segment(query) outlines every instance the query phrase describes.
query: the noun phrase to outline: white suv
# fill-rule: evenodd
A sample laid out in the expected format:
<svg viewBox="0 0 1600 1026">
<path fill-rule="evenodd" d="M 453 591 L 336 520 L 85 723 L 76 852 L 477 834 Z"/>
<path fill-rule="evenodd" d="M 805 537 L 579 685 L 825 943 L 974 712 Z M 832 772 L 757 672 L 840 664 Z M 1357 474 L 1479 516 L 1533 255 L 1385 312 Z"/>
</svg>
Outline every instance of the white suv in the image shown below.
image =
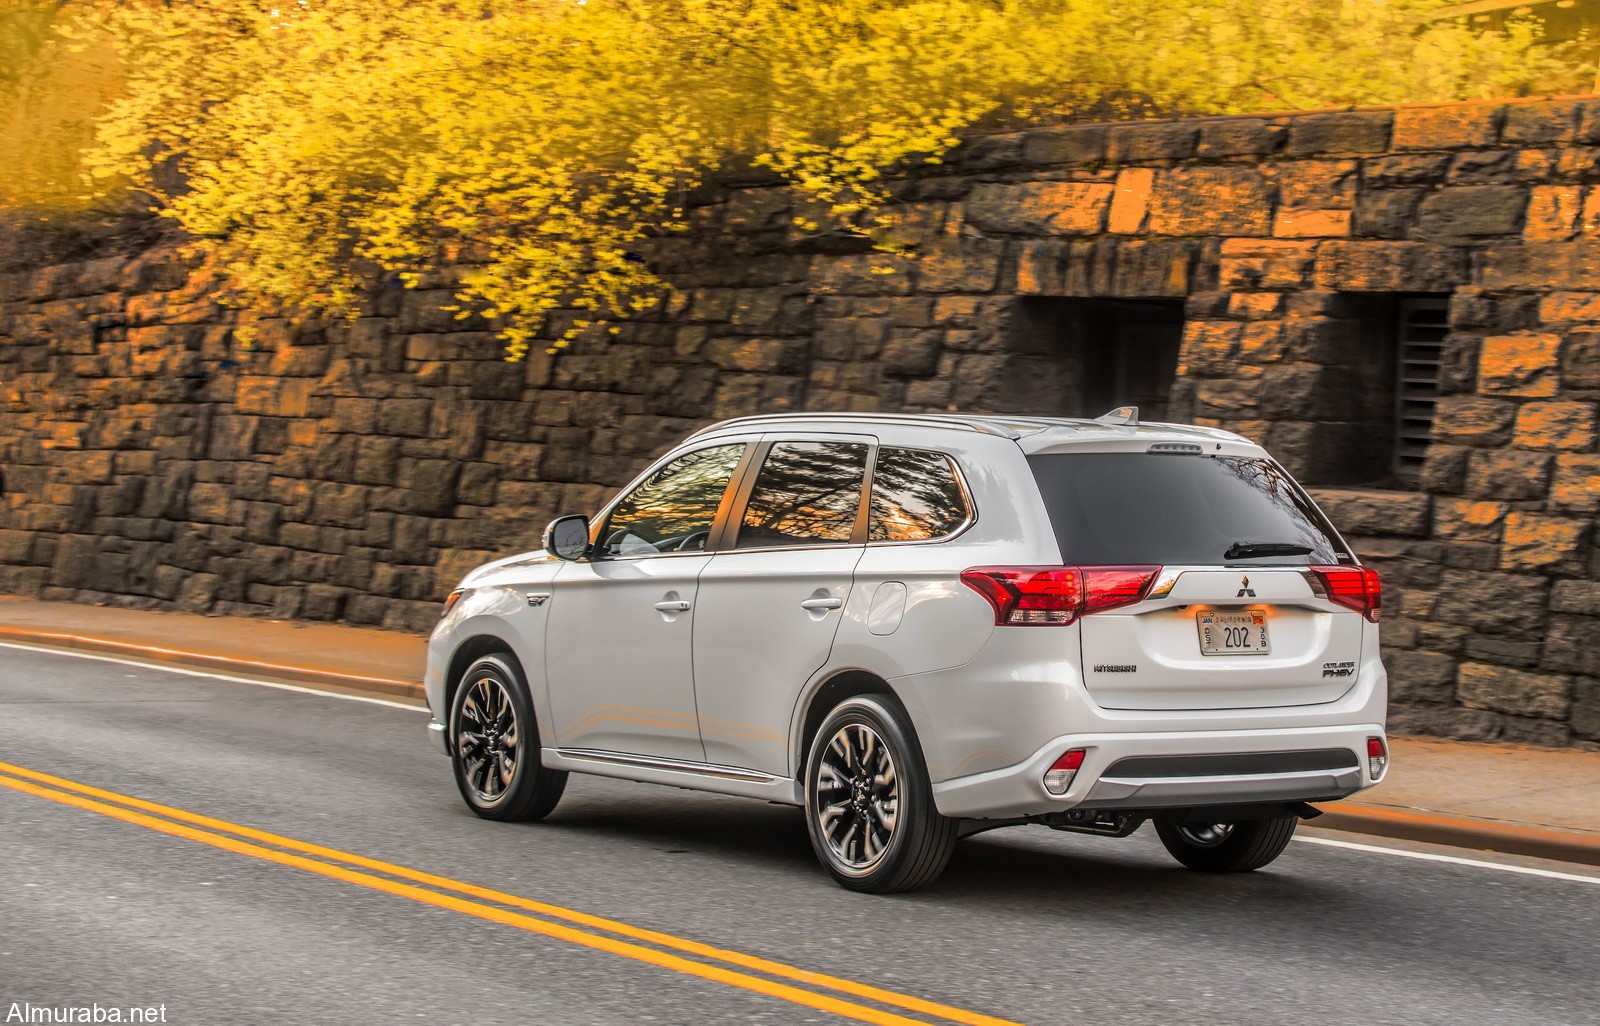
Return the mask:
<svg viewBox="0 0 1600 1026">
<path fill-rule="evenodd" d="M 436 732 L 469 807 L 492 820 L 538 820 L 556 807 L 570 770 L 802 805 L 818 858 L 844 887 L 879 892 L 913 889 L 939 875 L 959 837 L 994 827 L 1028 823 L 1123 837 L 1147 820 L 1183 865 L 1216 873 L 1252 870 L 1277 857 L 1314 801 L 1337 800 L 1378 782 L 1385 770 L 1386 675 L 1378 657 L 1379 586 L 1294 480 L 1256 444 L 1222 429 L 1138 422 L 1130 407 L 1096 420 L 802 413 L 731 420 L 700 431 L 666 454 L 594 518 L 563 516 L 546 529 L 545 548 L 477 568 L 451 596 L 430 641 L 425 687 Z"/>
</svg>

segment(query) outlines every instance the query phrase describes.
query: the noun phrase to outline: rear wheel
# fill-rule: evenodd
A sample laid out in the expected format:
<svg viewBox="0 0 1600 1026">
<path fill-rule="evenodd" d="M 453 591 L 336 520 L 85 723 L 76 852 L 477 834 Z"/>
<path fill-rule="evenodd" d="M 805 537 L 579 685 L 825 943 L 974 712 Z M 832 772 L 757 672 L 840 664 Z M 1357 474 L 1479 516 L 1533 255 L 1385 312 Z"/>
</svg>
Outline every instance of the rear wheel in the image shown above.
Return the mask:
<svg viewBox="0 0 1600 1026">
<path fill-rule="evenodd" d="M 805 771 L 808 833 L 819 859 L 838 883 L 849 889 L 875 893 L 911 891 L 933 881 L 944 869 L 956 843 L 958 823 L 937 813 L 924 762 L 904 713 L 892 698 L 874 695 L 848 699 L 831 712 L 814 738 Z"/>
<path fill-rule="evenodd" d="M 1157 835 L 1171 855 L 1187 868 L 1211 873 L 1234 873 L 1252 871 L 1268 864 L 1279 856 L 1292 838 L 1298 822 L 1298 817 L 1291 815 L 1262 819 L 1251 819 L 1220 823 L 1179 823 L 1156 821 Z"/>
<path fill-rule="evenodd" d="M 482 818 L 504 821 L 533 821 L 547 816 L 561 799 L 568 773 L 542 767 L 538 731 L 521 673 L 511 658 L 497 653 L 479 659 L 468 668 L 454 694 L 450 717 L 451 756 L 457 786 L 469 807 Z"/>
</svg>

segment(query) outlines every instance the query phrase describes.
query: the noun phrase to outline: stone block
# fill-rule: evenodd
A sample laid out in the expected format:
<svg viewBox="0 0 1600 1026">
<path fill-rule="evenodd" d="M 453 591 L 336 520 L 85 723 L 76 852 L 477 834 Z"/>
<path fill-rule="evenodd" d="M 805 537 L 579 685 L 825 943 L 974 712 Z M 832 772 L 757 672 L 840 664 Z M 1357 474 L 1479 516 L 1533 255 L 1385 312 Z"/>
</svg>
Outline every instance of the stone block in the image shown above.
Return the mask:
<svg viewBox="0 0 1600 1026">
<path fill-rule="evenodd" d="M 1578 614 L 1594 617 L 1600 615 L 1600 581 L 1586 580 L 1562 580 L 1553 583 L 1551 592 L 1550 609 L 1554 612 Z"/>
<path fill-rule="evenodd" d="M 1369 159 L 1361 163 L 1361 182 L 1369 189 L 1391 189 L 1409 186 L 1432 186 L 1443 181 L 1451 161 L 1449 155 L 1432 153 L 1427 154 L 1409 153 L 1388 155 Z"/>
<path fill-rule="evenodd" d="M 1561 185 L 1557 186 L 1538 186 L 1531 190 L 1522 237 L 1531 242 L 1556 242 L 1572 240 L 1577 232 L 1579 215 L 1582 208 L 1581 187 Z"/>
<path fill-rule="evenodd" d="M 1345 209 L 1330 210 L 1324 209 L 1285 208 L 1279 210 L 1274 223 L 1273 236 L 1283 238 L 1332 238 L 1347 237 L 1351 235 L 1353 211 Z"/>
<path fill-rule="evenodd" d="M 1234 237 L 1269 235 L 1271 230 L 1270 216 L 1272 187 L 1257 170 L 1240 167 L 1193 167 L 1168 169 L 1158 174 L 1149 212 L 1148 229 L 1151 234 L 1181 236 L 1217 235 Z"/>
<path fill-rule="evenodd" d="M 1593 617 L 1556 615 L 1552 618 L 1549 631 L 1545 641 L 1542 666 L 1548 669 L 1600 677 L 1600 621 Z"/>
<path fill-rule="evenodd" d="M 1513 441 L 1517 446 L 1527 448 L 1562 450 L 1586 452 L 1594 449 L 1596 440 L 1596 403 L 1568 402 L 1529 402 L 1517 411 Z"/>
<path fill-rule="evenodd" d="M 1503 527 L 1503 521 L 1510 508 L 1504 503 L 1441 498 L 1435 499 L 1433 506 L 1433 535 L 1438 538 L 1457 541 L 1499 542 Z"/>
<path fill-rule="evenodd" d="M 1600 741 L 1600 678 L 1577 678 L 1574 682 L 1573 702 L 1570 718 L 1570 725 L 1574 734 L 1595 741 Z"/>
<path fill-rule="evenodd" d="M 1528 201 L 1528 190 L 1520 186 L 1500 185 L 1463 185 L 1444 189 L 1424 197 L 1418 208 L 1415 237 L 1444 241 L 1469 240 L 1521 234 Z"/>
<path fill-rule="evenodd" d="M 1287 140 L 1282 152 L 1289 156 L 1317 154 L 1349 154 L 1356 155 L 1381 153 L 1388 149 L 1395 115 L 1391 111 L 1361 111 L 1302 115 L 1290 119 Z"/>
<path fill-rule="evenodd" d="M 1447 292 L 1468 279 L 1467 253 L 1459 248 L 1419 242 L 1364 240 L 1334 240 L 1322 244 L 1317 251 L 1315 280 L 1318 288 L 1333 291 Z"/>
<path fill-rule="evenodd" d="M 1425 150 L 1460 149 L 1492 146 L 1496 141 L 1504 107 L 1479 104 L 1450 104 L 1441 106 L 1400 108 L 1394 112 L 1392 144 L 1396 150 Z"/>
<path fill-rule="evenodd" d="M 1182 120 L 1170 122 L 1139 123 L 1111 126 L 1107 138 L 1106 159 L 1113 163 L 1124 163 L 1163 160 L 1181 160 L 1194 156 L 1200 132 L 1199 126 Z"/>
<path fill-rule="evenodd" d="M 1561 381 L 1567 389 L 1600 389 L 1600 332 L 1583 331 L 1570 334 L 1561 356 Z"/>
<path fill-rule="evenodd" d="M 1564 675 L 1531 673 L 1485 663 L 1465 662 L 1459 666 L 1457 680 L 1457 693 L 1462 704 L 1470 708 L 1490 710 L 1515 715 L 1560 719 L 1565 717 L 1570 707 L 1570 679 Z"/>
<path fill-rule="evenodd" d="M 1341 532 L 1360 535 L 1397 535 L 1419 537 L 1429 534 L 1432 499 L 1428 496 L 1406 492 L 1348 489 L 1312 488 L 1309 492 Z"/>
<path fill-rule="evenodd" d="M 1391 700 L 1399 702 L 1417 702 L 1433 704 L 1448 704 L 1454 699 L 1457 661 L 1454 657 L 1438 653 L 1418 651 L 1393 651 L 1384 653 L 1383 661 L 1388 672 Z"/>
<path fill-rule="evenodd" d="M 1507 514 L 1504 525 L 1501 566 L 1509 570 L 1542 570 L 1577 569 L 1580 563 L 1580 552 L 1590 525 L 1584 521 L 1517 511 Z"/>
<path fill-rule="evenodd" d="M 1559 375 L 1558 356 L 1561 346 L 1560 336 L 1552 334 L 1494 336 L 1483 340 L 1478 366 L 1478 388 L 1482 393 L 1530 397 L 1551 397 L 1557 393 Z"/>
<path fill-rule="evenodd" d="M 1552 458 L 1549 454 L 1509 449 L 1472 450 L 1469 460 L 1464 494 L 1475 499 L 1516 500 L 1537 500 L 1545 497 L 1549 481 Z"/>
<path fill-rule="evenodd" d="M 944 333 L 937 329 L 912 330 L 908 329 L 897 329 L 883 349 L 879 364 L 886 375 L 904 377 L 927 377 L 937 373 Z"/>
<path fill-rule="evenodd" d="M 1237 156 L 1265 156 L 1279 151 L 1287 135 L 1286 126 L 1255 118 L 1230 117 L 1200 122 L 1200 133 L 1195 155 L 1208 159 Z"/>
<path fill-rule="evenodd" d="M 1570 322 L 1600 323 L 1600 293 L 1584 292 L 1556 291 L 1539 297 L 1537 310 L 1539 319 L 1544 324 L 1558 324 Z"/>
<path fill-rule="evenodd" d="M 1535 242 L 1490 246 L 1482 252 L 1481 286 L 1489 290 L 1591 289 L 1600 278 L 1600 242 L 1588 239 L 1566 242 Z"/>
<path fill-rule="evenodd" d="M 1465 396 L 1448 396 L 1440 399 L 1436 405 L 1432 436 L 1436 441 L 1461 443 L 1482 446 L 1503 445 L 1511 439 L 1513 425 L 1517 417 L 1518 407 L 1513 401 Z"/>
<path fill-rule="evenodd" d="M 1501 136 L 1501 142 L 1521 146 L 1572 141 L 1576 133 L 1580 108 L 1578 101 L 1545 101 L 1532 103 L 1506 105 Z"/>
<path fill-rule="evenodd" d="M 1155 178 L 1155 171 L 1146 167 L 1121 170 L 1117 177 L 1108 213 L 1107 230 L 1114 234 L 1130 234 L 1139 232 L 1144 225 L 1148 211 Z"/>
<path fill-rule="evenodd" d="M 998 282 L 1000 265 L 1004 255 L 1004 245 L 996 240 L 963 239 L 928 247 L 920 251 L 916 266 L 917 282 L 920 291 L 931 293 L 985 293 L 994 291 Z"/>
<path fill-rule="evenodd" d="M 1107 129 L 1102 126 L 1070 126 L 1072 127 L 1044 129 L 1023 133 L 1021 158 L 1024 163 L 1035 165 L 1078 164 L 1101 161 L 1105 156 Z"/>
<path fill-rule="evenodd" d="M 1600 455 L 1564 454 L 1556 457 L 1554 474 L 1551 480 L 1548 497 L 1549 508 L 1554 511 L 1588 514 L 1600 513 Z"/>
<path fill-rule="evenodd" d="M 1093 235 L 1103 230 L 1113 191 L 1110 184 L 1047 181 L 1018 183 L 980 183 L 974 186 L 966 202 L 965 211 L 967 222 L 987 232 L 1034 235 Z"/>
</svg>

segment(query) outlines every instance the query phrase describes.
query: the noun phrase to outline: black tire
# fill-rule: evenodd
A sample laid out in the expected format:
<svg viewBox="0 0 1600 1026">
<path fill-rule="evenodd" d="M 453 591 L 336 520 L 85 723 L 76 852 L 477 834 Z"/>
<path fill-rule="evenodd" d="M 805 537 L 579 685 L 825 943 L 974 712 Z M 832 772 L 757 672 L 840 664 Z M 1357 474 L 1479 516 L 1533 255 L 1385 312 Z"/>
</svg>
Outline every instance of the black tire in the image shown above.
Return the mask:
<svg viewBox="0 0 1600 1026">
<path fill-rule="evenodd" d="M 523 677 L 513 657 L 494 653 L 476 660 L 463 675 L 452 698 L 449 725 L 451 759 L 457 786 L 471 811 L 488 820 L 525 822 L 542 819 L 555 808 L 565 789 L 568 773 L 541 766 L 539 734 Z"/>
<path fill-rule="evenodd" d="M 925 763 L 903 708 L 890 696 L 870 695 L 845 700 L 828 715 L 812 741 L 805 773 L 806 819 L 811 842 L 819 860 L 839 884 L 851 890 L 882 894 L 914 890 L 933 881 L 945 869 L 957 841 L 958 821 L 937 813 Z"/>
<path fill-rule="evenodd" d="M 1158 836 L 1171 855 L 1188 869 L 1213 873 L 1236 873 L 1252 871 L 1272 862 L 1284 851 L 1295 831 L 1299 817 L 1290 815 L 1263 819 L 1249 819 L 1226 823 L 1181 823 L 1157 821 L 1155 825 Z"/>
</svg>

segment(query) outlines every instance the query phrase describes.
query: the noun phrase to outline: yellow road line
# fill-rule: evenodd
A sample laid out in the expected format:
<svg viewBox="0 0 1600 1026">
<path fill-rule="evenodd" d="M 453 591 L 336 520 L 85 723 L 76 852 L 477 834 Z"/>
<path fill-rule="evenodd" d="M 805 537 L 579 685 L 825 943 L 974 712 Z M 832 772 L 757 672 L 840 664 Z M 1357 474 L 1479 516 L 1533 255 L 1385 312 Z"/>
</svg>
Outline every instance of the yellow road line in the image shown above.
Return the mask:
<svg viewBox="0 0 1600 1026">
<path fill-rule="evenodd" d="M 1005 1020 L 744 954 L 380 861 L 219 820 L 1 762 L 0 771 L 22 779 L 0 778 L 2 786 L 238 853 L 245 854 L 565 940 L 865 1021 L 877 1023 L 909 1023 L 913 1020 L 645 948 L 455 898 L 295 855 L 234 840 L 229 834 L 396 877 L 443 890 L 520 909 L 818 987 L 971 1026 L 1018 1026 Z M 180 822 L 174 823 L 130 810 L 138 809 Z M 104 799 L 129 808 L 120 808 L 90 798 Z M 188 823 L 207 829 L 197 830 L 179 824 Z M 27 780 L 51 786 L 42 788 Z"/>
</svg>

